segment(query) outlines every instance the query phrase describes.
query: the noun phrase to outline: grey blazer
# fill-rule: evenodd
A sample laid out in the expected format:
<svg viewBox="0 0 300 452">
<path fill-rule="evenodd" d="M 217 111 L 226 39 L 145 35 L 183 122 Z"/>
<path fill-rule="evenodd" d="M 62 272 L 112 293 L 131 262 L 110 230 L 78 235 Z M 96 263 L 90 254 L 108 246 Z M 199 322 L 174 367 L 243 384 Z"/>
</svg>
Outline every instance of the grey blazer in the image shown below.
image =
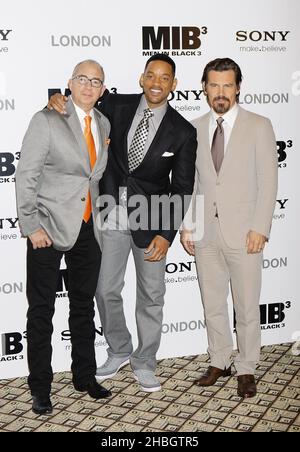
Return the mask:
<svg viewBox="0 0 300 452">
<path fill-rule="evenodd" d="M 66 106 L 67 115 L 61 115 L 56 112 L 45 109 L 35 114 L 32 119 L 24 138 L 21 150 L 21 155 L 16 174 L 16 185 L 17 207 L 21 232 L 23 236 L 27 237 L 42 227 L 47 233 L 53 242 L 54 248 L 61 251 L 67 251 L 73 247 L 80 232 L 88 191 L 90 190 L 92 200 L 95 236 L 100 245 L 99 234 L 96 227 L 96 217 L 97 213 L 96 202 L 99 195 L 99 182 L 106 167 L 107 161 L 108 138 L 110 131 L 110 124 L 106 117 L 94 109 L 99 133 L 99 151 L 97 161 L 92 172 L 90 167 L 88 150 L 78 117 L 71 99 L 69 99 Z"/>
<path fill-rule="evenodd" d="M 191 214 L 196 208 L 196 195 L 204 195 L 204 234 L 202 240 L 196 240 L 203 234 L 194 231 L 196 246 L 202 247 L 209 243 L 212 226 L 217 209 L 223 237 L 228 246 L 234 249 L 245 247 L 247 233 L 252 230 L 269 237 L 274 209 L 276 201 L 278 171 L 277 148 L 272 125 L 269 119 L 245 110 L 240 107 L 231 135 L 219 175 L 216 173 L 212 159 L 209 141 L 209 130 L 210 112 L 192 122 L 197 129 L 198 143 L 195 183 L 193 197 L 190 209 L 184 221 L 184 228 L 193 229 L 191 225 Z"/>
</svg>

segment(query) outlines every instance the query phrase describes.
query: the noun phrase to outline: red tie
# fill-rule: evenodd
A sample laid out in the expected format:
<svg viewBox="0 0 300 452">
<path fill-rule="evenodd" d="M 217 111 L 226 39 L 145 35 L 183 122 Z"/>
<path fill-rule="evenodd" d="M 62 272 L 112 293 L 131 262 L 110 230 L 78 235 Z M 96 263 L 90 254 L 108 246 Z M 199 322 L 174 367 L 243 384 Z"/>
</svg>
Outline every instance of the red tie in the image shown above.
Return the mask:
<svg viewBox="0 0 300 452">
<path fill-rule="evenodd" d="M 97 159 L 95 144 L 91 130 L 91 120 L 92 120 L 91 116 L 87 116 L 84 118 L 85 124 L 84 134 L 89 154 L 90 165 L 92 171 Z M 92 206 L 90 192 L 89 190 L 85 210 L 83 218 L 86 224 L 89 220 L 92 212 Z"/>
</svg>

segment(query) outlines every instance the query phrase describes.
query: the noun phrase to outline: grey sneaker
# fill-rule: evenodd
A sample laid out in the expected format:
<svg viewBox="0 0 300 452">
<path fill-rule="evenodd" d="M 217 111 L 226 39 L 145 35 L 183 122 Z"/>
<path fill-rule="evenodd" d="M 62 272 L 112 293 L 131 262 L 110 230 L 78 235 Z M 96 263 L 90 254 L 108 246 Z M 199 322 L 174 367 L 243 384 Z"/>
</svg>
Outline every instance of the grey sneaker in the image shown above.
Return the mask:
<svg viewBox="0 0 300 452">
<path fill-rule="evenodd" d="M 96 374 L 96 378 L 99 382 L 100 381 L 114 377 L 120 369 L 129 363 L 129 356 L 124 358 L 119 358 L 108 356 L 108 357 L 105 363 L 97 369 Z"/>
<path fill-rule="evenodd" d="M 153 371 L 151 371 L 143 369 L 137 369 L 139 370 L 134 370 L 134 377 L 138 382 L 142 391 L 151 393 L 154 392 L 159 391 L 161 390 L 161 386 L 155 375 Z"/>
</svg>

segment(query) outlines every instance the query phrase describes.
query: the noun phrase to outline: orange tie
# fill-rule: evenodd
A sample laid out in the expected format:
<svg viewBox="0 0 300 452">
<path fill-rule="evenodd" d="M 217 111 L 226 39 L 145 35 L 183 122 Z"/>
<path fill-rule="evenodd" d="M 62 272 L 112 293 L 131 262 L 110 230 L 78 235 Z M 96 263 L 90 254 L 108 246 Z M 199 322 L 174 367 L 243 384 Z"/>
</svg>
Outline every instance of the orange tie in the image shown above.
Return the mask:
<svg viewBox="0 0 300 452">
<path fill-rule="evenodd" d="M 84 134 L 89 154 L 90 165 L 92 171 L 97 159 L 95 144 L 92 133 L 91 128 L 91 120 L 92 120 L 91 116 L 87 116 L 84 118 L 85 124 Z M 83 219 L 86 224 L 89 220 L 92 212 L 92 206 L 90 192 L 89 190 Z"/>
</svg>

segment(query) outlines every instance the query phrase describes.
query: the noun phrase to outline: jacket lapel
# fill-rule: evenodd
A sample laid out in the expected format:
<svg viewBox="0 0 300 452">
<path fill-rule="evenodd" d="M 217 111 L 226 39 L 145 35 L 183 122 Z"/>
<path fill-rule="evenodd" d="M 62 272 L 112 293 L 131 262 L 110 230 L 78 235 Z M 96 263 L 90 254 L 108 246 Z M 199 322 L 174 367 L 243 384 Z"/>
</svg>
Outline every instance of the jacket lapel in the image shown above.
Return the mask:
<svg viewBox="0 0 300 452">
<path fill-rule="evenodd" d="M 121 158 L 121 162 L 123 163 L 125 171 L 129 173 L 128 154 L 128 134 L 130 129 L 138 107 L 141 99 L 142 95 L 138 96 L 136 101 L 131 104 L 123 105 L 120 107 L 119 114 L 119 118 L 118 125 L 120 128 L 117 135 L 122 137 L 120 141 L 122 143 L 121 150 L 122 153 Z"/>
<path fill-rule="evenodd" d="M 217 175 L 211 153 L 211 149 L 209 137 L 210 121 L 210 113 L 208 113 L 203 117 L 202 121 L 199 136 L 199 142 L 200 144 L 203 140 L 204 151 L 207 155 L 207 159 L 209 163 L 210 169 L 214 174 L 216 177 Z"/>
<path fill-rule="evenodd" d="M 102 123 L 102 119 L 100 113 L 94 109 L 94 115 L 97 127 L 99 139 L 99 146 L 97 160 L 92 172 L 92 175 L 97 174 L 98 170 L 102 168 L 101 164 L 104 156 L 105 156 L 105 152 L 107 152 L 108 145 L 106 141 L 108 138 L 106 135 L 106 131 Z"/>
<path fill-rule="evenodd" d="M 246 130 L 244 130 L 245 121 L 247 117 L 247 113 L 240 106 L 237 116 L 233 127 L 227 147 L 222 166 L 220 170 L 219 177 L 221 177 L 226 171 L 229 166 L 230 168 L 230 163 L 235 154 L 241 150 L 242 136 L 246 136 Z"/>
<path fill-rule="evenodd" d="M 172 120 L 172 108 L 169 104 L 167 111 L 162 121 L 148 150 L 144 158 L 141 163 L 136 169 L 135 171 L 137 171 L 145 165 L 154 158 L 161 155 L 169 148 L 172 141 L 174 130 L 174 126 Z"/>
</svg>

